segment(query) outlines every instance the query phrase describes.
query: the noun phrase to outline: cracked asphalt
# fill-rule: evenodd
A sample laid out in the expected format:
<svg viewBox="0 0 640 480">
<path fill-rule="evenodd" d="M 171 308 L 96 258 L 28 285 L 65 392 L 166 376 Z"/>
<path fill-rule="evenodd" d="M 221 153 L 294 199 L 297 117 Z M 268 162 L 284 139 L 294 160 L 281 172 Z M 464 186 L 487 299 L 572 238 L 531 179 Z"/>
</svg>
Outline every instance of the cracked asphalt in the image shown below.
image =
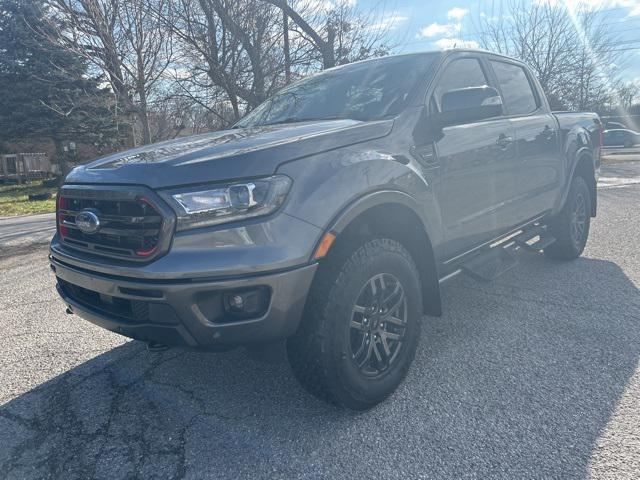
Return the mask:
<svg viewBox="0 0 640 480">
<path fill-rule="evenodd" d="M 318 402 L 298 386 L 285 360 L 281 346 L 262 352 L 239 350 L 220 354 L 190 353 L 174 350 L 158 353 L 64 313 L 63 303 L 57 299 L 44 245 L 29 235 L 21 242 L 0 243 L 0 479 L 256 478 L 281 479 L 302 478 L 590 478 L 632 479 L 640 476 L 640 258 L 638 251 L 640 224 L 640 181 L 640 162 L 606 168 L 600 192 L 600 207 L 584 257 L 572 263 L 554 263 L 539 255 L 521 252 L 519 266 L 494 282 L 483 284 L 461 275 L 443 287 L 444 315 L 439 318 L 426 317 L 416 360 L 405 382 L 391 398 L 368 413 L 356 414 Z"/>
</svg>

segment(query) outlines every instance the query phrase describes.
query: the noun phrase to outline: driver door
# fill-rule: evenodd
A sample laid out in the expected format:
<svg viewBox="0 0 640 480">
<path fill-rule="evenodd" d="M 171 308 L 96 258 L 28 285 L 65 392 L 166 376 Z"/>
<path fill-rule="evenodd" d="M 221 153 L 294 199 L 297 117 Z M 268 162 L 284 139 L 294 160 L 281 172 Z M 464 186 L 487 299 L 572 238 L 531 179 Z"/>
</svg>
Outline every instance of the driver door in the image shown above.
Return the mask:
<svg viewBox="0 0 640 480">
<path fill-rule="evenodd" d="M 514 128 L 509 120 L 500 116 L 479 121 L 444 127 L 434 145 L 441 172 L 440 181 L 435 190 L 439 201 L 447 247 L 446 252 L 447 256 L 457 255 L 481 243 L 492 239 L 507 227 L 508 220 L 501 218 L 502 208 L 508 197 L 508 185 L 513 179 L 516 151 L 514 139 Z M 448 91 L 473 87 L 492 86 L 481 62 L 477 57 L 456 57 L 446 65 L 437 81 L 430 102 L 431 111 L 441 111 L 442 97 Z"/>
</svg>

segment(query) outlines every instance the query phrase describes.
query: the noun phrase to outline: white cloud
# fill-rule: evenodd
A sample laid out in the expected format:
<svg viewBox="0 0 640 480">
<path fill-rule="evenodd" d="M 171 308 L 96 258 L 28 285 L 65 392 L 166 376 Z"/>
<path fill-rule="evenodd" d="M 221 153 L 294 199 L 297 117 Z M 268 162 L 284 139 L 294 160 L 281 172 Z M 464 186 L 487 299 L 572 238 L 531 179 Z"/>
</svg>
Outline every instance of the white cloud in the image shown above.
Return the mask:
<svg viewBox="0 0 640 480">
<path fill-rule="evenodd" d="M 410 18 L 395 12 L 387 15 L 379 21 L 372 24 L 367 27 L 367 30 L 374 31 L 382 31 L 393 30 L 399 27 L 399 25 L 407 21 Z"/>
<path fill-rule="evenodd" d="M 478 48 L 479 46 L 478 42 L 471 40 L 465 40 L 453 38 L 444 38 L 434 42 L 436 47 L 443 50 L 447 49 L 458 48 Z"/>
<path fill-rule="evenodd" d="M 457 47 L 462 48 L 477 48 L 479 43 L 473 40 L 465 40 L 458 38 L 463 27 L 462 19 L 469 14 L 469 10 L 461 7 L 454 7 L 447 12 L 447 16 L 451 21 L 448 23 L 439 23 L 435 22 L 420 29 L 416 38 L 439 38 L 432 43 L 439 49 L 449 49 Z"/>
<path fill-rule="evenodd" d="M 436 22 L 422 28 L 418 34 L 418 38 L 429 38 L 437 36 L 450 36 L 454 35 L 460 31 L 462 27 L 461 23 L 440 24 Z"/>
<path fill-rule="evenodd" d="M 447 12 L 447 16 L 449 19 L 453 19 L 457 21 L 459 21 L 469 13 L 468 9 L 458 7 L 454 7 Z"/>
</svg>

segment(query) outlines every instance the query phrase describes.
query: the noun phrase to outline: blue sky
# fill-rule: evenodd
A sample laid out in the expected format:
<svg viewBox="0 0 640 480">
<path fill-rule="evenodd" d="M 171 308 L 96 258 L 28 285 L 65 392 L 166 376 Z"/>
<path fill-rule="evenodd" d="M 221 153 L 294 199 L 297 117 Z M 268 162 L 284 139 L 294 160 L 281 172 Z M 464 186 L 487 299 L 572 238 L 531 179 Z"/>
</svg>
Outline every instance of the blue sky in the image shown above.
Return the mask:
<svg viewBox="0 0 640 480">
<path fill-rule="evenodd" d="M 376 9 L 376 22 L 389 26 L 392 43 L 397 44 L 396 53 L 401 53 L 442 48 L 450 46 L 468 44 L 474 47 L 475 27 L 481 15 L 498 16 L 509 0 L 477 0 L 473 1 L 457 0 L 432 1 L 426 0 L 356 0 L 358 6 L 366 11 Z M 626 65 L 621 74 L 625 80 L 634 80 L 640 82 L 640 0 L 530 0 L 552 2 L 560 8 L 563 4 L 571 8 L 583 8 L 600 11 L 600 15 L 606 16 L 605 22 L 617 31 L 624 48 L 631 48 L 625 53 L 628 55 Z"/>
</svg>

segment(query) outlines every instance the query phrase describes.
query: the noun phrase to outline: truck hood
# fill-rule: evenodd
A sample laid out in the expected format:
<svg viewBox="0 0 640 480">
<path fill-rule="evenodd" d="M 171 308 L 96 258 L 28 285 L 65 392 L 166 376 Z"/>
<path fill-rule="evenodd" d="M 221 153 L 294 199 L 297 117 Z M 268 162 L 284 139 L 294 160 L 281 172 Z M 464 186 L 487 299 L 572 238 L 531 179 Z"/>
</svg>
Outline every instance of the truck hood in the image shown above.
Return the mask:
<svg viewBox="0 0 640 480">
<path fill-rule="evenodd" d="M 328 120 L 227 130 L 181 138 L 113 154 L 75 168 L 66 178 L 66 183 L 97 183 L 145 185 L 155 189 L 192 184 L 271 175 L 280 164 L 303 157 L 385 136 L 391 131 L 393 120 L 363 122 L 352 120 Z"/>
</svg>

